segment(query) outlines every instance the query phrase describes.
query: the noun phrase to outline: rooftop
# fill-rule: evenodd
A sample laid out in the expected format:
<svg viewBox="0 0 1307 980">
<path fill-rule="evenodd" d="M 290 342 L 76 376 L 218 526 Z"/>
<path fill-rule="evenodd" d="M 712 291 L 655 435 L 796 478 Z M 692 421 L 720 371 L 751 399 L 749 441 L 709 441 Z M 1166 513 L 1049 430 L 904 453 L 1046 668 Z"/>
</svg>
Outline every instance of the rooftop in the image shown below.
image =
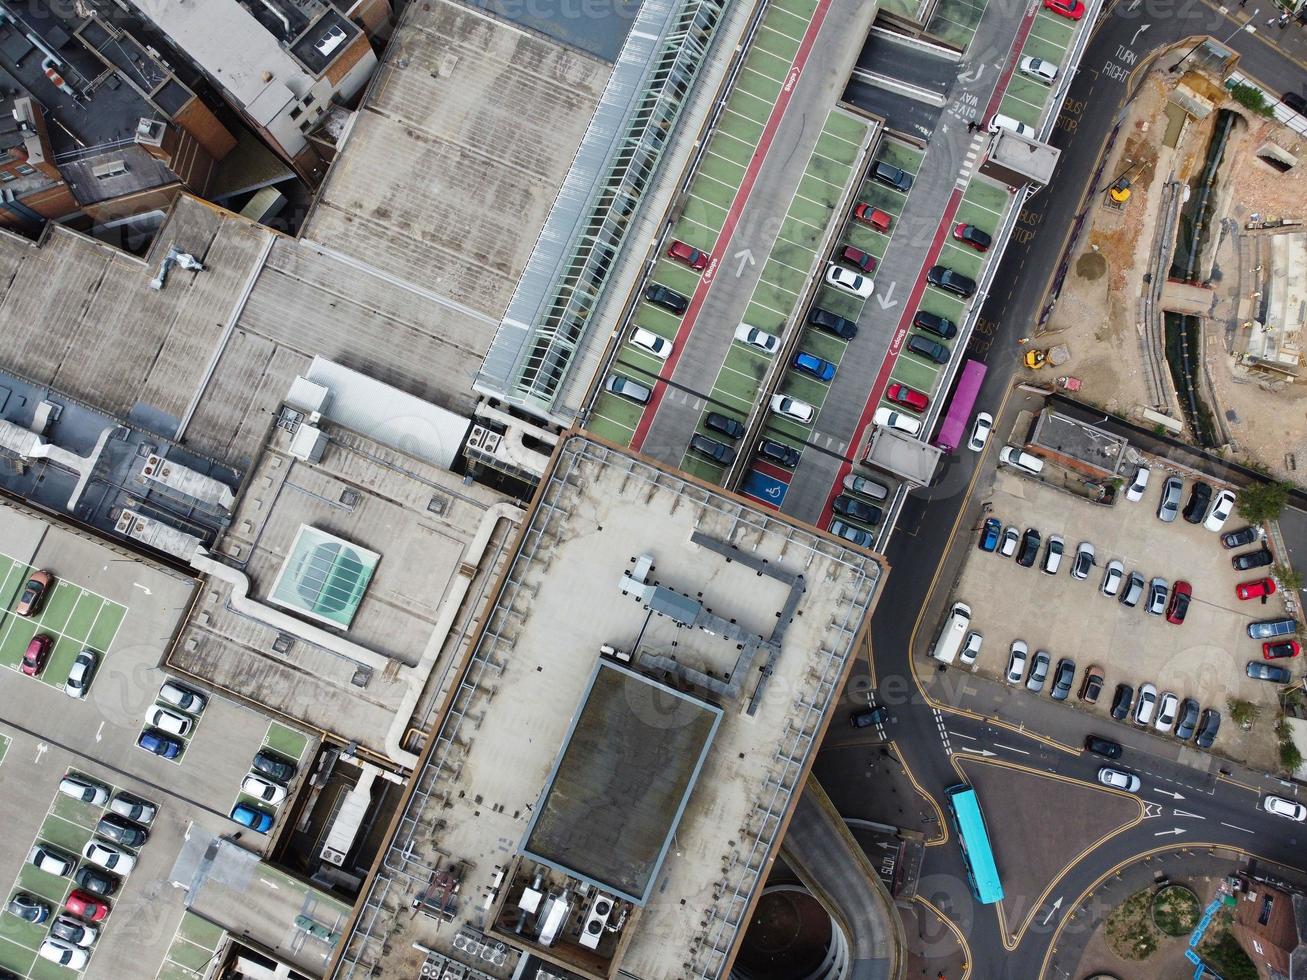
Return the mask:
<svg viewBox="0 0 1307 980">
<path fill-rule="evenodd" d="M 703 744 L 701 707 L 688 711 L 689 732 L 658 734 L 677 755 L 663 758 L 670 782 L 638 823 L 634 886 L 655 842 L 673 825 L 676 841 L 651 876 L 649 902 L 628 920 L 622 940 L 606 950 L 627 974 L 653 980 L 721 976 L 834 705 L 884 571 L 880 560 L 641 459 L 578 435 L 563 440 L 521 537 L 456 677 L 457 691 L 421 764 L 416 786 L 346 950 L 341 977 L 406 969 L 412 942 L 459 960 L 461 949 L 506 942 L 556 961 L 582 962 L 589 977 L 604 973 L 572 940 L 594 892 L 581 877 L 552 883 L 551 892 L 569 888 L 573 905 L 554 945 L 544 943 L 530 897 L 533 812 L 594 798 L 602 808 L 631 775 L 611 768 L 620 760 L 645 765 L 633 736 L 680 714 L 648 712 L 641 701 L 587 695 L 603 647 L 631 671 L 678 693 L 676 699 L 649 699 L 650 707 L 716 703 L 722 715 L 679 822 L 668 818 Z M 619 848 L 580 872 L 600 881 L 628 856 Z M 632 727 L 627 742 L 599 753 L 592 740 L 624 724 Z M 510 977 L 516 954 L 476 966 L 496 977 Z M 574 817 L 587 833 L 637 825 L 601 816 L 593 827 Z M 554 837 L 543 848 L 560 867 L 585 860 L 552 848 Z M 748 633 L 767 658 L 743 658 Z M 739 635 L 716 633 L 719 621 L 731 624 Z M 407 915 L 414 902 L 427 915 Z"/>
<path fill-rule="evenodd" d="M 1123 465 L 1128 440 L 1051 409 L 1045 409 L 1039 415 L 1029 443 L 1034 448 L 1047 450 L 1102 472 L 1106 476 L 1117 476 Z"/>
</svg>

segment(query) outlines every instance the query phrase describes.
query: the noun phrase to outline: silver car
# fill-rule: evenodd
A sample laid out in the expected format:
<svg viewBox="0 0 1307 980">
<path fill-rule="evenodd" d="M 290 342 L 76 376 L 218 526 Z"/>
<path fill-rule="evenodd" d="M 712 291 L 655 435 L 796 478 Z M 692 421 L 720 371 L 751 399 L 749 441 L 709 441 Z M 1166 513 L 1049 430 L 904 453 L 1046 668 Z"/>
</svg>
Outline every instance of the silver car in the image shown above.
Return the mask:
<svg viewBox="0 0 1307 980">
<path fill-rule="evenodd" d="M 1038 694 L 1043 688 L 1051 663 L 1051 659 L 1048 653 L 1042 650 L 1037 652 L 1032 663 L 1029 676 L 1026 682 L 1027 690 Z"/>
<path fill-rule="evenodd" d="M 1135 723 L 1144 728 L 1152 721 L 1158 698 L 1156 689 L 1152 684 L 1146 683 L 1140 687 L 1135 709 Z"/>
<path fill-rule="evenodd" d="M 1139 776 L 1108 767 L 1101 767 L 1098 773 L 1098 781 L 1104 785 L 1124 791 L 1133 793 L 1138 791 L 1141 785 Z"/>
<path fill-rule="evenodd" d="M 1017 684 L 1021 683 L 1028 657 L 1028 649 L 1026 643 L 1021 640 L 1013 640 L 1006 677 L 1008 683 Z"/>
<path fill-rule="evenodd" d="M 1150 583 L 1146 611 L 1153 615 L 1160 615 L 1165 611 L 1169 589 L 1168 581 L 1160 577 L 1154 577 Z"/>
<path fill-rule="evenodd" d="M 964 642 L 963 647 L 959 655 L 959 659 L 962 664 L 970 666 L 975 663 L 981 648 L 983 640 L 982 634 L 976 631 L 972 631 L 967 636 Z"/>
<path fill-rule="evenodd" d="M 1109 597 L 1116 597 L 1124 577 L 1124 567 L 1121 561 L 1114 559 L 1107 564 L 1101 588 L 1102 594 Z"/>
<path fill-rule="evenodd" d="M 1166 523 L 1174 522 L 1178 516 L 1183 492 L 1183 482 L 1179 477 L 1171 476 L 1165 481 L 1157 513 L 1158 518 Z"/>
</svg>

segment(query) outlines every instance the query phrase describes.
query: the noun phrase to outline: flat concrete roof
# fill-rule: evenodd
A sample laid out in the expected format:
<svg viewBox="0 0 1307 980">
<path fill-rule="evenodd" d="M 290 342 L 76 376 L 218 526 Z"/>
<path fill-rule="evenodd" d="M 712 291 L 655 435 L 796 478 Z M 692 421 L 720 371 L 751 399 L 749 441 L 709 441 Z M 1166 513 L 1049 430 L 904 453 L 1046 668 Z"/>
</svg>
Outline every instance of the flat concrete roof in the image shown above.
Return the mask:
<svg viewBox="0 0 1307 980">
<path fill-rule="evenodd" d="M 409 4 L 391 41 L 385 64 L 380 67 L 302 232 L 303 236 L 431 291 L 453 304 L 443 316 L 458 336 L 475 335 L 474 347 L 484 355 L 601 95 L 611 68 L 602 61 L 449 0 Z"/>
<path fill-rule="evenodd" d="M 646 553 L 653 559 L 646 580 L 699 599 L 705 607 L 765 636 L 789 618 L 769 673 L 755 663 L 737 698 L 722 704 L 722 719 L 669 851 L 620 964 L 625 974 L 651 980 L 722 976 L 836 700 L 884 571 L 881 560 L 649 461 L 579 435 L 563 439 L 506 572 L 484 613 L 471 655 L 460 669 L 449 707 L 416 776 L 416 785 L 345 952 L 345 975 L 400 971 L 414 942 L 460 960 L 454 937 L 491 928 L 489 908 L 475 897 L 496 890 L 495 872 L 515 859 L 566 739 L 603 645 L 665 656 L 719 678 L 737 663 L 738 643 L 649 614 L 642 597 L 622 594 L 624 577 Z M 452 923 L 403 913 L 436 873 L 454 869 L 463 879 Z M 808 583 L 790 607 L 791 587 L 754 567 L 762 563 Z M 513 956 L 491 975 L 509 977 Z M 750 716 L 753 694 L 765 691 Z"/>
<path fill-rule="evenodd" d="M 643 904 L 663 860 L 721 716 L 721 709 L 622 667 L 599 660 L 557 764 L 534 811 L 523 852 L 528 856 L 602 885 L 628 899 Z"/>
</svg>

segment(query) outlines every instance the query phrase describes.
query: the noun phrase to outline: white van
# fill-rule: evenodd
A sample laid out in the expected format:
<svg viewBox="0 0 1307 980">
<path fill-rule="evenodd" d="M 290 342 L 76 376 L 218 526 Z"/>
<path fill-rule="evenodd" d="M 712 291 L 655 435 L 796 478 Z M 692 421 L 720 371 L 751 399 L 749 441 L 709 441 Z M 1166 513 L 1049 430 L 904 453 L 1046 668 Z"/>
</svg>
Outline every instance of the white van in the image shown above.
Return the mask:
<svg viewBox="0 0 1307 980">
<path fill-rule="evenodd" d="M 953 607 L 940 635 L 932 651 L 932 656 L 943 663 L 950 664 L 954 662 L 964 639 L 969 629 L 971 617 L 971 610 L 965 603 L 957 602 Z"/>
<path fill-rule="evenodd" d="M 1035 131 L 1032 127 L 1013 118 L 996 112 L 989 120 L 988 131 L 995 134 L 1001 129 L 1005 129 L 1027 139 L 1036 140 Z"/>
</svg>

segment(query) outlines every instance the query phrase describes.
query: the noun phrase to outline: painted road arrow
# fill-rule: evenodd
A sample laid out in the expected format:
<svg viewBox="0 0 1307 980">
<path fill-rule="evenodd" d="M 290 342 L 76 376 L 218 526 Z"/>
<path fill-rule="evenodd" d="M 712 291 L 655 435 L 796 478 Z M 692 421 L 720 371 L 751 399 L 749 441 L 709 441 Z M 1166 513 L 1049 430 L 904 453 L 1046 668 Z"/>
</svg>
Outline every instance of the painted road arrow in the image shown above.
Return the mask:
<svg viewBox="0 0 1307 980">
<path fill-rule="evenodd" d="M 1156 832 L 1153 836 L 1174 835 L 1179 835 L 1185 833 L 1185 830 L 1181 828 L 1172 828 L 1174 829 Z"/>
<path fill-rule="evenodd" d="M 882 309 L 887 310 L 898 305 L 898 301 L 892 299 L 896 284 L 892 281 L 885 290 L 877 294 L 877 299 Z"/>
<path fill-rule="evenodd" d="M 1177 792 L 1169 791 L 1164 789 L 1153 787 L 1151 790 L 1160 794 L 1166 795 L 1176 800 L 1181 800 L 1185 798 L 1183 795 Z"/>
<path fill-rule="evenodd" d="M 755 264 L 755 260 L 750 249 L 747 248 L 735 253 L 732 257 L 740 260 L 736 273 L 737 278 L 743 275 L 746 267 L 751 266 Z"/>
<path fill-rule="evenodd" d="M 1050 920 L 1062 905 L 1062 897 L 1059 897 L 1052 906 L 1040 925 L 1047 925 Z"/>
<path fill-rule="evenodd" d="M 984 757 L 995 757 L 997 754 L 986 749 L 975 749 L 968 746 L 960 747 L 960 751 L 965 751 L 983 756 Z"/>
</svg>

